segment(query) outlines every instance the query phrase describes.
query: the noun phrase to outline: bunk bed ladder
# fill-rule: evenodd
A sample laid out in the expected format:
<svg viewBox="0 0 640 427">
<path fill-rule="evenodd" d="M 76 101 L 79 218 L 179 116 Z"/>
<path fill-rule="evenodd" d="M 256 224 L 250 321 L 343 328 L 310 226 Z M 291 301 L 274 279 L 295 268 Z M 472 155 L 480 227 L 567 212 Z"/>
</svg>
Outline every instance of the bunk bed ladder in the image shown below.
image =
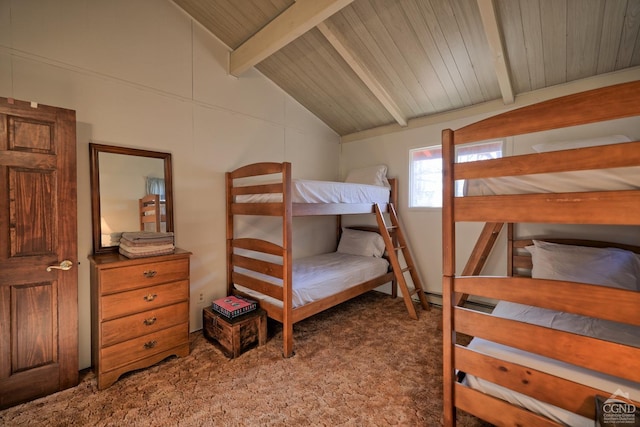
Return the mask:
<svg viewBox="0 0 640 427">
<path fill-rule="evenodd" d="M 390 227 L 386 224 L 383 212 L 378 204 L 375 205 L 375 212 L 379 230 L 383 238 L 387 252 L 395 277 L 396 281 L 400 288 L 408 311 L 411 318 L 418 319 L 417 312 L 412 300 L 412 295 L 417 295 L 423 310 L 429 310 L 429 305 L 421 281 L 419 277 L 405 237 L 401 227 L 393 204 L 389 202 L 388 206 L 389 218 L 391 223 Z M 408 271 L 414 285 L 414 289 L 410 290 L 405 279 L 405 275 Z M 399 260 L 399 252 L 403 256 L 406 266 L 402 267 Z"/>
</svg>

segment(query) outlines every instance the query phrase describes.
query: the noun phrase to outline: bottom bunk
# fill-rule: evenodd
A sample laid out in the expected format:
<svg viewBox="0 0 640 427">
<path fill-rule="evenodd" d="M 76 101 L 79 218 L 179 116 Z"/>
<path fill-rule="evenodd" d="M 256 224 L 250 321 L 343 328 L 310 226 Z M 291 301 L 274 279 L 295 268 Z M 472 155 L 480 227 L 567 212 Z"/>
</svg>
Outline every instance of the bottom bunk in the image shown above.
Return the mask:
<svg viewBox="0 0 640 427">
<path fill-rule="evenodd" d="M 336 251 L 298 259 L 291 263 L 291 278 L 290 295 L 284 295 L 288 287 L 283 286 L 283 266 L 278 251 L 282 250 L 268 242 L 251 239 L 236 239 L 232 241 L 234 255 L 232 257 L 232 287 L 228 292 L 256 300 L 272 319 L 283 323 L 283 328 L 291 328 L 293 324 L 329 308 L 388 283 L 392 285 L 392 295 L 396 296 L 395 277 L 388 260 L 384 257 L 385 245 L 380 234 L 370 231 L 343 229 Z M 288 354 L 285 349 L 285 356 L 290 356 L 294 353 Z"/>
<path fill-rule="evenodd" d="M 544 425 L 593 426 L 598 413 L 595 396 L 608 403 L 600 415 L 604 421 L 616 421 L 624 425 L 638 425 L 640 418 L 637 408 L 640 397 L 640 257 L 640 248 L 599 242 L 573 241 L 569 244 L 546 242 L 538 240 L 509 241 L 512 250 L 510 266 L 521 276 L 501 278 L 479 277 L 461 277 L 453 280 L 456 291 L 500 300 L 491 314 L 480 313 L 459 307 L 453 309 L 453 334 L 462 333 L 474 337 L 468 346 L 454 345 L 450 352 L 445 351 L 456 374 L 448 385 L 452 407 L 462 409 L 497 425 Z"/>
<path fill-rule="evenodd" d="M 369 256 L 363 256 L 337 252 L 323 254 L 306 257 L 295 260 L 292 276 L 293 283 L 292 290 L 292 306 L 294 310 L 304 305 L 316 303 L 322 299 L 332 297 L 357 285 L 386 275 L 389 271 L 389 264 L 386 259 Z M 282 301 L 237 284 L 236 290 L 247 294 L 263 303 L 282 308 Z M 267 281 L 271 278 L 266 275 L 260 275 Z M 274 281 L 278 286 L 282 286 L 281 281 Z M 243 272 L 242 268 L 237 270 Z"/>
</svg>

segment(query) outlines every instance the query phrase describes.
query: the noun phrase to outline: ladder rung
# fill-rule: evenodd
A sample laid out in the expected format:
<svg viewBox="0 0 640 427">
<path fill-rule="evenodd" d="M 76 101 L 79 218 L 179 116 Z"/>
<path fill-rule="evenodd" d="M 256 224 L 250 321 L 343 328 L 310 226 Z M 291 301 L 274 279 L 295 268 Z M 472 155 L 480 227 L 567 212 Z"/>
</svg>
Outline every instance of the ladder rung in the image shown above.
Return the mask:
<svg viewBox="0 0 640 427">
<path fill-rule="evenodd" d="M 400 270 L 402 271 L 400 272 L 404 273 L 411 270 L 411 268 L 410 267 L 406 267 Z"/>
</svg>

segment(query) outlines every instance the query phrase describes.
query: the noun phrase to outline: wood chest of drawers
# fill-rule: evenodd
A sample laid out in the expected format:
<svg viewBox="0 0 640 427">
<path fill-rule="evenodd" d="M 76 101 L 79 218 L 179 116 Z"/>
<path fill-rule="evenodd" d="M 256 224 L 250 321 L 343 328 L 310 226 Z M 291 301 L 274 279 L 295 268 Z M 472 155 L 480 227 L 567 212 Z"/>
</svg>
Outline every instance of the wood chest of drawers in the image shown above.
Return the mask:
<svg viewBox="0 0 640 427">
<path fill-rule="evenodd" d="M 152 365 L 171 355 L 184 356 L 189 355 L 189 275 L 190 253 L 177 248 L 174 254 L 134 259 L 130 259 L 118 254 L 101 254 L 91 256 L 92 363 L 97 379 L 98 389 L 109 387 L 124 373 Z"/>
</svg>

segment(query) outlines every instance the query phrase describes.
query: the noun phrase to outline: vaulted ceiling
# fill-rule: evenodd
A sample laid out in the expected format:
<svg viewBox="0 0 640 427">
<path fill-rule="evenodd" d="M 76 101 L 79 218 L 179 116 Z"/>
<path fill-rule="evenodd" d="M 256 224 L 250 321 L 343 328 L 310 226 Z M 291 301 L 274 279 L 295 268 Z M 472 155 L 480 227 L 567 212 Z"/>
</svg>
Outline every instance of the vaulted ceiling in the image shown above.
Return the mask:
<svg viewBox="0 0 640 427">
<path fill-rule="evenodd" d="M 417 119 L 497 100 L 509 105 L 522 94 L 607 73 L 624 71 L 632 78 L 640 79 L 640 0 L 172 0 L 230 48 L 229 73 L 240 77 L 250 67 L 255 67 L 343 137 L 390 125 L 400 128 Z"/>
</svg>

